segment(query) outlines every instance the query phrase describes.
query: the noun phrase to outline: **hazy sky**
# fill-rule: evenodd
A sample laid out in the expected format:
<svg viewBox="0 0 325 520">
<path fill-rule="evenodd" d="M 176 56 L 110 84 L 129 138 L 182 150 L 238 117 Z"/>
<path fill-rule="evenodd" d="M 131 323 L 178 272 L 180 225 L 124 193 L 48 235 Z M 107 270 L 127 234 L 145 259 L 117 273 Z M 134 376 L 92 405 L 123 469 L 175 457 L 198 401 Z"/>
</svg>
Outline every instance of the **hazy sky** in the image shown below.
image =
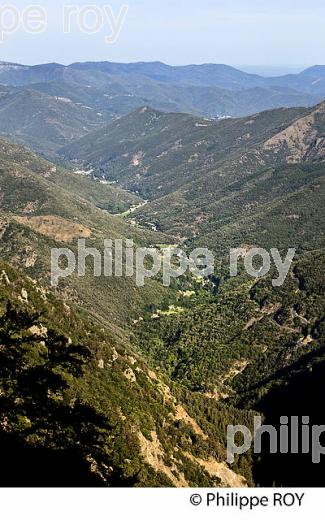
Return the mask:
<svg viewBox="0 0 325 520">
<path fill-rule="evenodd" d="M 20 25 L 16 32 L 4 36 L 4 40 L 0 45 L 0 59 L 31 64 L 56 61 L 67 64 L 75 61 L 98 60 L 123 61 L 162 61 L 172 64 L 181 64 L 211 62 L 235 65 L 286 65 L 290 66 L 320 64 L 325 63 L 325 0 L 120 0 L 70 0 L 66 2 L 59 0 L 6 0 L 20 14 L 28 5 L 39 4 L 47 10 L 48 19 L 46 30 L 40 34 L 30 34 Z M 64 35 L 62 10 L 65 3 L 79 5 L 80 19 L 95 31 L 95 24 L 101 20 L 99 16 L 104 6 L 110 6 L 116 19 L 122 5 L 127 4 L 129 8 L 116 43 L 105 44 L 104 37 L 113 34 L 108 17 L 103 17 L 104 27 L 98 32 L 89 35 L 82 31 L 76 15 L 71 16 L 71 32 Z M 0 12 L 0 29 L 13 24 L 13 14 Z M 94 4 L 98 6 L 97 15 L 90 10 L 87 15 L 83 8 Z"/>
</svg>

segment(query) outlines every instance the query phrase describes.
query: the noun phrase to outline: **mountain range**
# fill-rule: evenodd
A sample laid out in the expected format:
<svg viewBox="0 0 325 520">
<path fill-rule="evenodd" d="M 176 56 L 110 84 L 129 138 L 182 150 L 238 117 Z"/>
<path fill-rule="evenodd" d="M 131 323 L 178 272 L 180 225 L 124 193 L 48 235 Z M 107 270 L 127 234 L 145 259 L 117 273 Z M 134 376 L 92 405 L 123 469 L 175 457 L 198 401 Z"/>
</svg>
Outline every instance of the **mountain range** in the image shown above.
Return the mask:
<svg viewBox="0 0 325 520">
<path fill-rule="evenodd" d="M 141 107 L 148 105 L 155 109 L 170 112 L 180 112 L 212 118 L 245 116 L 269 109 L 282 107 L 311 106 L 325 98 L 325 66 L 312 67 L 299 74 L 268 78 L 246 73 L 225 65 L 195 65 L 180 67 L 172 67 L 159 62 L 126 64 L 103 62 L 77 63 L 67 66 L 52 64 L 30 66 L 0 62 L 0 84 L 2 88 L 0 114 L 0 134 L 14 136 L 18 142 L 32 146 L 44 155 L 51 156 L 72 138 L 84 136 L 91 130 Z"/>
</svg>

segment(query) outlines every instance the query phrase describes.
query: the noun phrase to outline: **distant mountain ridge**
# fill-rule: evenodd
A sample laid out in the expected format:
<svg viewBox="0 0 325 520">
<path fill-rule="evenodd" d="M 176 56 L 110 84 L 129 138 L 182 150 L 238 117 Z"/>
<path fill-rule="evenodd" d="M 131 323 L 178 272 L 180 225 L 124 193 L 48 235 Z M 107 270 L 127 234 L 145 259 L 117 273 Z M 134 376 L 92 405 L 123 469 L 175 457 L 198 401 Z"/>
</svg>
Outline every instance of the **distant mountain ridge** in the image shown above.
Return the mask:
<svg viewBox="0 0 325 520">
<path fill-rule="evenodd" d="M 245 88 L 281 86 L 289 86 L 294 82 L 301 82 L 304 91 L 312 91 L 313 81 L 325 79 L 325 65 L 314 65 L 297 74 L 291 74 L 275 77 L 266 77 L 245 72 L 231 66 L 223 64 L 210 64 L 174 66 L 159 62 L 114 63 L 106 61 L 107 62 L 78 62 L 68 65 L 52 63 L 29 66 L 5 62 L 0 62 L 0 82 L 17 85 L 24 85 L 40 81 L 46 81 L 57 80 L 73 71 L 85 72 L 92 71 L 115 75 L 131 75 L 144 76 L 157 81 L 177 84 L 178 83 L 201 87 L 216 86 L 229 89 L 238 90 Z M 307 82 L 312 79 L 311 83 Z"/>
</svg>

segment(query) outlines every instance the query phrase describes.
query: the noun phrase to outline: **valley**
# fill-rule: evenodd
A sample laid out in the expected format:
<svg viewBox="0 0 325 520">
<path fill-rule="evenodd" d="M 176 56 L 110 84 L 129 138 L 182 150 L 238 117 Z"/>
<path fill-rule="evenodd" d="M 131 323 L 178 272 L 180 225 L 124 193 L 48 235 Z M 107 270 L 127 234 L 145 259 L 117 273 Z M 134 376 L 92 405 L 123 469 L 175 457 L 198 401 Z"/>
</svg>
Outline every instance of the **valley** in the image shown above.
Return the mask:
<svg viewBox="0 0 325 520">
<path fill-rule="evenodd" d="M 309 485 L 312 468 L 309 458 L 285 454 L 273 459 L 263 452 L 258 458 L 251 451 L 236 457 L 233 465 L 227 464 L 227 425 L 240 424 L 252 429 L 256 414 L 275 426 L 282 414 L 308 415 L 320 425 L 325 417 L 314 396 L 320 395 L 325 352 L 324 265 L 325 110 L 322 67 L 280 78 L 263 78 L 223 66 L 169 67 L 159 63 L 141 64 L 87 63 L 68 66 L 1 67 L 0 130 L 0 194 L 0 428 L 8 485 L 25 485 L 26 479 L 10 461 L 16 451 L 27 466 L 32 458 L 35 463 L 31 485 L 37 485 L 44 474 L 44 460 L 49 466 L 44 485 L 59 485 L 65 457 L 73 467 L 62 485 L 126 487 L 204 487 Z M 94 277 L 92 261 L 88 258 L 84 277 L 74 274 L 51 287 L 51 249 L 68 248 L 76 254 L 80 237 L 102 254 L 104 239 L 132 240 L 136 247 L 161 250 L 181 246 L 187 254 L 197 247 L 209 248 L 217 258 L 215 270 L 206 280 L 188 273 L 173 279 L 169 287 L 164 287 L 160 272 L 139 288 L 134 277 Z M 295 258 L 283 285 L 272 287 L 277 274 L 275 266 L 266 276 L 251 278 L 239 260 L 239 275 L 229 276 L 229 251 L 239 246 L 247 252 L 253 248 L 277 248 L 283 257 L 288 248 L 296 248 Z M 265 105 L 265 89 L 281 94 L 277 106 L 243 105 L 229 114 L 230 99 L 241 100 L 259 90 Z M 312 485 L 324 485 L 323 461 L 313 473 Z M 227 106 L 222 110 L 211 99 L 227 96 Z M 27 99 L 31 112 L 24 112 Z"/>
</svg>

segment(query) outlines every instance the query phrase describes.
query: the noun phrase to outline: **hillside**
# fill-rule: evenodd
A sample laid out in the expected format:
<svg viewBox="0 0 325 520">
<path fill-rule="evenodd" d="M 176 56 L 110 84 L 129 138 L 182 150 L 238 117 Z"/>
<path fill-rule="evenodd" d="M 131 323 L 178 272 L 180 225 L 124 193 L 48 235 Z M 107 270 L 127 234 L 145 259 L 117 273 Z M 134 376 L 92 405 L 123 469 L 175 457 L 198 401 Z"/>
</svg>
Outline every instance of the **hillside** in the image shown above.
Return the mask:
<svg viewBox="0 0 325 520">
<path fill-rule="evenodd" d="M 56 95 L 52 96 L 30 89 L 8 89 L 0 95 L 0 134 L 7 136 L 38 151 L 48 155 L 53 155 L 58 148 L 73 139 L 81 137 L 92 130 L 102 125 L 105 121 L 103 115 L 83 105 L 78 105 L 65 97 Z"/>
<path fill-rule="evenodd" d="M 272 238 L 285 247 L 293 234 L 298 246 L 309 240 L 317 246 L 317 239 L 309 228 L 316 218 L 320 225 L 323 221 L 322 204 L 324 174 L 322 164 L 325 155 L 324 142 L 324 124 L 325 104 L 309 110 L 295 109 L 268 111 L 249 118 L 219 121 L 199 119 L 186 115 L 160 113 L 150 109 L 142 109 L 108 126 L 105 132 L 95 133 L 62 150 L 63 156 L 69 159 L 77 158 L 95 169 L 95 175 L 117 181 L 123 188 L 134 190 L 150 201 L 132 214 L 132 218 L 142 225 L 155 225 L 159 230 L 215 248 L 217 244 L 223 243 L 226 248 L 230 240 L 234 241 L 234 229 L 237 234 L 235 244 L 258 242 L 262 244 L 270 243 Z M 284 215 L 281 234 L 277 218 L 278 214 Z"/>
<path fill-rule="evenodd" d="M 273 108 L 303 106 L 310 106 L 324 97 L 320 96 L 313 96 L 285 87 L 257 87 L 235 92 L 219 87 L 204 87 L 158 83 L 146 78 L 132 77 L 132 81 L 124 78 L 106 77 L 98 84 L 90 75 L 88 79 L 92 85 L 80 85 L 77 79 L 55 81 L 33 84 L 32 89 L 58 97 L 65 97 L 78 104 L 89 106 L 102 113 L 106 120 L 113 120 L 126 114 L 144 105 L 149 105 L 165 112 L 182 112 L 200 116 L 220 118 L 221 117 L 238 117 Z"/>
<path fill-rule="evenodd" d="M 217 121 L 204 118 L 196 118 L 187 114 L 164 114 L 148 107 L 144 107 L 118 120 L 97 132 L 92 133 L 60 150 L 61 155 L 68 160 L 74 160 L 95 169 L 95 174 L 118 182 L 123 187 L 140 193 L 144 198 L 155 199 L 170 193 L 192 181 L 197 182 L 212 171 L 244 150 L 254 149 L 258 145 L 279 132 L 301 116 L 309 112 L 303 109 L 284 109 L 262 113 L 250 118 Z"/>
<path fill-rule="evenodd" d="M 92 247 L 98 246 L 100 252 L 104 247 L 104 239 L 129 238 L 139 245 L 150 245 L 154 243 L 168 243 L 168 237 L 128 225 L 123 218 L 111 216 L 108 212 L 98 208 L 91 201 L 90 192 L 94 201 L 102 200 L 101 204 L 115 210 L 118 197 L 123 193 L 121 204 L 125 204 L 131 196 L 112 186 L 103 185 L 54 166 L 25 149 L 2 141 L 0 149 L 1 211 L 1 238 L 0 247 L 1 257 L 22 269 L 33 278 L 38 278 L 44 286 L 48 286 L 50 282 L 50 270 L 51 248 L 69 247 L 76 252 L 78 238 L 87 238 Z M 124 278 L 108 277 L 93 278 L 90 265 L 85 278 L 80 278 L 76 275 L 62 281 L 58 289 L 65 297 L 85 307 L 100 319 L 110 320 L 112 328 L 121 335 L 120 327 L 130 322 L 148 300 L 158 301 L 166 291 L 156 281 L 151 281 L 141 290 L 136 287 L 135 278 Z M 116 200 L 112 206 L 112 199 Z"/>
<path fill-rule="evenodd" d="M 131 347 L 114 339 L 105 327 L 100 328 L 95 320 L 55 297 L 35 281 L 28 279 L 0 260 L 0 326 L 1 386 L 0 413 L 2 426 L 0 431 L 2 461 L 1 484 L 17 486 L 103 486 L 118 487 L 246 485 L 246 479 L 230 470 L 224 462 L 225 457 L 224 438 L 217 434 L 215 424 L 196 412 L 196 404 L 189 394 L 184 405 L 180 397 L 171 390 L 163 374 L 155 373 Z M 222 419 L 228 413 L 228 420 L 241 420 L 249 423 L 249 414 L 221 407 L 214 407 L 214 413 Z M 195 411 L 195 420 L 189 414 Z M 215 434 L 208 438 L 205 432 Z"/>
</svg>

